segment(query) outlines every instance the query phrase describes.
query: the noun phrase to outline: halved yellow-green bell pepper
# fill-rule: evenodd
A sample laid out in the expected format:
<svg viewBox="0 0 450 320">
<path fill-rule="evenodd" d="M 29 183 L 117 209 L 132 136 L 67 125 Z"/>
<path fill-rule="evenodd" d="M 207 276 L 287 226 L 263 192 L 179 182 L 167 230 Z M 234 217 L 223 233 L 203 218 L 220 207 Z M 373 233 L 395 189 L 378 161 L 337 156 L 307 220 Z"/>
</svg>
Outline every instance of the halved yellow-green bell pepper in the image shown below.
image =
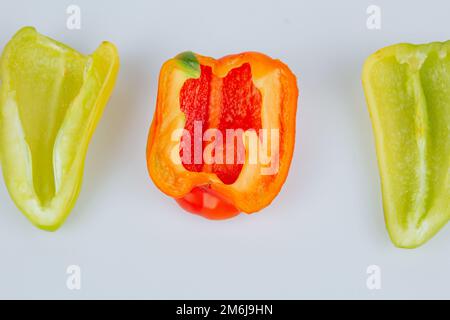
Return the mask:
<svg viewBox="0 0 450 320">
<path fill-rule="evenodd" d="M 422 245 L 432 237 L 446 224 L 450 217 L 450 41 L 442 43 L 432 43 L 423 45 L 401 44 L 395 45 L 379 50 L 368 58 L 364 66 L 362 79 L 374 131 L 382 188 L 383 203 L 387 228 L 394 244 L 399 247 L 412 248 Z"/>
<path fill-rule="evenodd" d="M 83 55 L 65 45 L 39 34 L 34 28 L 27 27 L 20 30 L 10 41 L 5 48 L 0 62 L 0 153 L 4 177 L 9 193 L 18 207 L 28 218 L 31 222 L 40 228 L 51 231 L 59 228 L 74 206 L 80 190 L 85 157 L 90 139 L 113 89 L 119 66 L 119 57 L 114 45 L 104 41 L 92 55 Z"/>
</svg>

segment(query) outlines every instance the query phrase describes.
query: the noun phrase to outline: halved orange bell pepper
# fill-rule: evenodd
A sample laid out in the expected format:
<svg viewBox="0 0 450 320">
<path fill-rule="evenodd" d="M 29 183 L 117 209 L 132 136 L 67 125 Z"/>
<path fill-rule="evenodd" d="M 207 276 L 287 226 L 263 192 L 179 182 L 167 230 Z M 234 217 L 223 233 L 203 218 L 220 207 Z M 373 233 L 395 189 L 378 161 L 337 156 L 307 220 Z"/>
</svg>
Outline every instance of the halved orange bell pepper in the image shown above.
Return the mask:
<svg viewBox="0 0 450 320">
<path fill-rule="evenodd" d="M 260 210 L 269 205 L 279 192 L 288 174 L 294 148 L 298 91 L 296 78 L 286 65 L 263 54 L 251 52 L 227 56 L 217 60 L 189 52 L 185 52 L 166 62 L 161 69 L 156 108 L 149 134 L 147 150 L 147 162 L 151 179 L 161 191 L 174 198 L 184 209 L 211 219 L 227 219 L 241 212 L 252 213 Z"/>
</svg>

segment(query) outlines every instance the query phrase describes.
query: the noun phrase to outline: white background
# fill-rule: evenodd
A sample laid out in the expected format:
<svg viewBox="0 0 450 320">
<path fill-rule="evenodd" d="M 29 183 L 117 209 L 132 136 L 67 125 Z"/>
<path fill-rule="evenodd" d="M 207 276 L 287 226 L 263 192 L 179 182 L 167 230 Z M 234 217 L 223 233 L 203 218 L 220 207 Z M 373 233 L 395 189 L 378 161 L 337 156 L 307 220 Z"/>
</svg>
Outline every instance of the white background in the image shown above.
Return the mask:
<svg viewBox="0 0 450 320">
<path fill-rule="evenodd" d="M 32 25 L 40 32 L 65 43 L 84 53 L 92 52 L 103 39 L 117 44 L 121 58 L 121 69 L 115 90 L 91 143 L 87 159 L 83 189 L 73 212 L 61 229 L 53 234 L 39 230 L 32 226 L 11 202 L 4 185 L 0 182 L 0 298 L 253 298 L 450 298 L 450 230 L 446 226 L 426 246 L 413 250 L 396 249 L 391 243 L 384 226 L 379 180 L 371 126 L 360 81 L 361 68 L 365 58 L 380 47 L 399 42 L 426 42 L 450 39 L 449 5 L 447 1 L 257 1 L 80 1 L 0 1 L 0 47 L 4 45 L 21 26 Z M 154 110 L 159 69 L 164 61 L 187 49 L 215 57 L 251 50 L 258 51 L 283 60 L 298 77 L 300 92 L 295 155 L 287 182 L 273 204 L 260 213 L 221 222 L 212 222 L 184 212 L 154 186 L 147 174 L 145 155 L 147 133 Z M 66 267 L 73 263 L 82 268 L 82 289 L 70 292 L 66 286 Z M 366 288 L 366 267 L 379 264 L 382 274 L 382 290 L 371 291 Z M 79 5 L 82 11 L 81 30 L 68 30 L 66 9 L 69 4 Z M 382 15 L 382 30 L 368 30 L 366 8 L 372 4 L 380 6 Z"/>
</svg>

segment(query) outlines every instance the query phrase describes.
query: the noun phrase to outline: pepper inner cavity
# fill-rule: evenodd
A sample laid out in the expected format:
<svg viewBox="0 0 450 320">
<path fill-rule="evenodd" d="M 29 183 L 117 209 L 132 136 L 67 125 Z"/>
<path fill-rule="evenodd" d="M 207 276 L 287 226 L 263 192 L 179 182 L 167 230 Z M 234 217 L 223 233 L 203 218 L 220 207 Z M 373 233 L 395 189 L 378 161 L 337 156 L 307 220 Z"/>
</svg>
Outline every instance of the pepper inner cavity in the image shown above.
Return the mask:
<svg viewBox="0 0 450 320">
<path fill-rule="evenodd" d="M 14 65 L 10 67 L 10 80 L 9 84 L 16 93 L 16 100 L 23 131 L 32 156 L 32 171 L 34 190 L 42 205 L 47 205 L 53 198 L 56 193 L 53 157 L 55 141 L 70 105 L 79 92 L 83 82 L 83 73 L 86 62 L 84 58 L 75 53 L 65 52 L 44 45 L 40 46 L 33 45 L 29 48 L 18 48 L 12 54 L 11 60 Z"/>
<path fill-rule="evenodd" d="M 180 150 L 180 155 L 184 167 L 188 170 L 194 172 L 207 172 L 214 173 L 224 184 L 233 184 L 237 179 L 242 169 L 245 153 L 242 143 L 242 133 L 253 128 L 257 133 L 261 128 L 261 110 L 262 100 L 260 91 L 253 84 L 251 68 L 249 63 L 245 63 L 239 67 L 230 70 L 226 76 L 222 78 L 213 74 L 211 66 L 200 65 L 201 73 L 200 78 L 186 80 L 180 92 L 180 106 L 186 117 L 185 131 L 181 139 Z M 212 154 L 212 159 L 205 158 L 208 154 Z"/>
</svg>

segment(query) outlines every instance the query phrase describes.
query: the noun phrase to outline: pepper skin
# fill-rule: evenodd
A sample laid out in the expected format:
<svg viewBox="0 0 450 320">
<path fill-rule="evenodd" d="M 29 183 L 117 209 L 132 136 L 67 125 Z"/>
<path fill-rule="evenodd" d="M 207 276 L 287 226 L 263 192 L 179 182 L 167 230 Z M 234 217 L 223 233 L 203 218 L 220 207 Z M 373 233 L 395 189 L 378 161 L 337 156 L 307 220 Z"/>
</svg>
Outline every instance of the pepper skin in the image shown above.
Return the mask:
<svg viewBox="0 0 450 320">
<path fill-rule="evenodd" d="M 45 230 L 52 231 L 59 228 L 72 209 L 78 196 L 81 184 L 85 157 L 92 134 L 113 89 L 119 66 L 119 59 L 117 51 L 113 44 L 104 41 L 92 55 L 85 56 L 62 44 L 37 33 L 33 27 L 25 27 L 16 34 L 5 47 L 0 64 L 1 87 L 0 92 L 0 147 L 4 178 L 9 192 L 16 205 L 34 225 Z"/>
<path fill-rule="evenodd" d="M 166 62 L 163 66 L 160 73 L 157 103 L 149 135 L 147 149 L 147 161 L 150 177 L 160 190 L 177 201 L 186 210 L 214 220 L 226 219 L 235 216 L 241 212 L 250 213 L 256 212 L 269 205 L 279 192 L 288 174 L 294 148 L 296 115 L 298 94 L 296 78 L 285 64 L 260 53 L 250 52 L 227 56 L 217 60 L 189 52 L 185 52 Z M 234 144 L 231 158 L 242 155 L 243 162 L 221 163 L 217 161 L 207 162 L 205 156 L 196 162 L 194 153 L 198 148 L 203 156 L 217 138 L 195 144 L 195 123 L 202 125 L 200 136 L 204 138 L 210 129 L 215 129 L 225 137 L 227 130 L 242 130 L 246 133 L 252 132 L 258 134 L 258 141 L 263 141 L 262 132 L 279 132 L 278 140 L 271 136 L 269 140 L 278 142 L 278 148 L 274 148 L 266 154 L 278 164 L 277 170 L 268 174 L 263 172 L 267 162 L 250 160 L 250 144 L 246 139 L 239 140 L 245 148 L 243 155 Z M 185 156 L 185 146 L 193 147 L 193 154 Z M 230 151 L 228 146 L 222 149 L 217 149 L 211 154 Z M 173 135 L 178 129 L 184 129 L 184 135 Z M 194 134 L 192 140 L 186 138 L 185 134 Z"/>
<path fill-rule="evenodd" d="M 380 50 L 369 57 L 364 66 L 362 79 L 374 131 L 382 188 L 383 204 L 387 228 L 394 245 L 404 248 L 413 248 L 424 244 L 444 226 L 450 217 L 450 66 L 450 42 L 420 45 L 404 44 L 393 45 Z"/>
</svg>

